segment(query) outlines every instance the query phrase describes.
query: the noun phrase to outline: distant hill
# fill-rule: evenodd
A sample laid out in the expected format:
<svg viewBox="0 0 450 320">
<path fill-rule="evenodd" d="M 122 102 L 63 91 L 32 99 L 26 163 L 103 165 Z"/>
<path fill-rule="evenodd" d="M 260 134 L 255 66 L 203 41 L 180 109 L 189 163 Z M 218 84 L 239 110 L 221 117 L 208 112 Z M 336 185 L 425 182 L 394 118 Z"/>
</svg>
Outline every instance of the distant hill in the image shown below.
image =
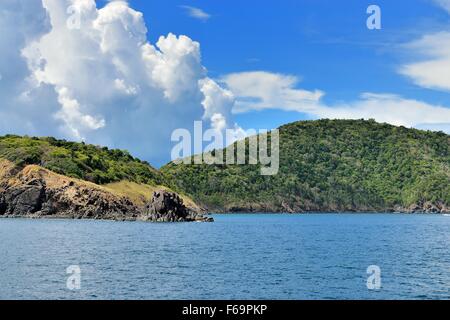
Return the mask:
<svg viewBox="0 0 450 320">
<path fill-rule="evenodd" d="M 262 176 L 258 165 L 176 165 L 170 162 L 160 170 L 171 185 L 189 195 L 196 201 L 209 207 L 210 211 L 247 211 L 280 212 L 329 211 L 359 211 L 448 212 L 450 203 L 450 136 L 444 133 L 423 131 L 362 120 L 321 120 L 297 122 L 280 127 L 280 170 L 277 176 Z"/>
</svg>

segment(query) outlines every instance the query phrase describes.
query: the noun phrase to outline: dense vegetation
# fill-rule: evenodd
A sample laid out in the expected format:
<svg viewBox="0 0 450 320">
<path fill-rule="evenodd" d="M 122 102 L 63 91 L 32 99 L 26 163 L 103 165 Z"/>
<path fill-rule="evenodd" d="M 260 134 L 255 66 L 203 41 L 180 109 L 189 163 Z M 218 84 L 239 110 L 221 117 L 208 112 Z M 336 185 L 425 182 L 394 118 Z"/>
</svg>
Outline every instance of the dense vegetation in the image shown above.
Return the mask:
<svg viewBox="0 0 450 320">
<path fill-rule="evenodd" d="M 251 165 L 177 165 L 171 163 L 160 169 L 172 183 L 198 201 L 214 209 L 227 210 L 301 211 L 306 210 L 381 210 L 392 209 L 399 206 L 404 208 L 429 201 L 433 203 L 450 204 L 450 136 L 440 132 L 429 132 L 377 123 L 373 121 L 353 120 L 321 120 L 292 123 L 280 128 L 280 170 L 277 176 L 261 176 L 259 166 Z"/>
<path fill-rule="evenodd" d="M 127 151 L 117 150 L 110 150 L 106 147 L 102 147 L 81 143 L 69 142 L 52 138 L 23 137 L 11 135 L 0 137 L 0 157 L 11 161 L 20 166 L 31 164 L 36 164 L 60 174 L 89 181 L 99 184 L 104 184 L 123 180 L 152 185 L 164 183 L 161 174 L 147 163 L 132 157 Z"/>
<path fill-rule="evenodd" d="M 230 211 L 247 210 L 260 211 L 386 210 L 398 207 L 404 208 L 429 202 L 450 207 L 450 136 L 440 132 L 429 132 L 360 120 L 320 120 L 291 123 L 280 128 L 280 170 L 276 176 L 261 176 L 260 165 L 177 165 L 170 163 L 158 171 L 145 162 L 135 158 L 125 151 L 49 138 L 24 137 L 9 135 L 0 137 L 0 157 L 12 161 L 18 165 L 37 164 L 60 174 L 101 184 L 128 181 L 143 185 L 158 186 L 163 185 L 190 196 L 198 203 L 208 206 L 211 210 Z M 128 189 L 131 184 L 111 184 L 117 188 Z"/>
</svg>

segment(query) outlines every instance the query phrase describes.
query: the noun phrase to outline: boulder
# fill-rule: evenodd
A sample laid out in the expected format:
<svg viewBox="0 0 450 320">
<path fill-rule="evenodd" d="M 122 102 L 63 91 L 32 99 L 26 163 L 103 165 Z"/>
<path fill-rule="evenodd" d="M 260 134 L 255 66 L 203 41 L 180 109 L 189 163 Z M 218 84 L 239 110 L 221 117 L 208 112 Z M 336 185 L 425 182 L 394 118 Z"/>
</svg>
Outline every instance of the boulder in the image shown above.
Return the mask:
<svg viewBox="0 0 450 320">
<path fill-rule="evenodd" d="M 26 215 L 35 213 L 39 211 L 42 207 L 42 205 L 45 201 L 45 185 L 43 181 L 37 180 L 31 180 L 28 184 L 22 185 L 12 188 L 6 190 L 3 195 L 3 205 L 5 213 L 9 215 Z"/>
<path fill-rule="evenodd" d="M 153 196 L 150 202 L 145 205 L 141 219 L 145 221 L 164 222 L 191 222 L 195 221 L 204 222 L 211 222 L 214 220 L 210 217 L 205 217 L 202 213 L 186 207 L 183 201 L 177 193 L 161 190 L 153 193 Z"/>
<path fill-rule="evenodd" d="M 427 213 L 439 213 L 441 210 L 434 204 L 430 202 L 425 202 L 425 204 L 423 206 L 424 212 Z"/>
</svg>

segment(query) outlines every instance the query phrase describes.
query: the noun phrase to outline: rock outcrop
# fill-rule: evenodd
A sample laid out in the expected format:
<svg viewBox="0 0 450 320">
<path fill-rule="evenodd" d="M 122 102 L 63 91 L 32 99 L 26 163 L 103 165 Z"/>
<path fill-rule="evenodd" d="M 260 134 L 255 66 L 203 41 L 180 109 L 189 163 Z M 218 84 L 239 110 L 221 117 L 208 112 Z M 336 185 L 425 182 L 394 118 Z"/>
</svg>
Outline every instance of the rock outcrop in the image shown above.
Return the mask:
<svg viewBox="0 0 450 320">
<path fill-rule="evenodd" d="M 45 189 L 45 182 L 41 180 L 33 180 L 26 184 L 10 188 L 5 191 L 3 196 L 4 200 L 4 210 L 6 214 L 13 215 L 21 213 L 24 214 L 33 214 L 41 210 L 43 205 L 46 200 Z"/>
<path fill-rule="evenodd" d="M 439 214 L 446 214 L 450 213 L 450 207 L 446 206 L 446 204 L 441 202 L 431 203 L 433 202 L 425 201 L 427 202 L 423 202 L 416 204 L 414 204 L 406 208 L 400 207 L 395 208 L 395 211 L 406 213 L 418 213 Z"/>
<path fill-rule="evenodd" d="M 175 193 L 162 190 L 154 192 L 152 200 L 145 206 L 141 219 L 146 221 L 163 222 L 176 222 L 189 221 L 208 222 L 212 222 L 213 219 L 204 215 L 185 206 L 182 199 Z"/>
<path fill-rule="evenodd" d="M 131 220 L 136 219 L 140 212 L 139 208 L 126 198 L 117 196 L 100 186 L 91 183 L 78 180 L 59 175 L 38 166 L 30 165 L 17 172 L 15 167 L 8 172 L 3 170 L 3 177 L 0 181 L 0 215 L 8 217 L 17 217 L 21 216 L 30 217 L 77 218 L 104 219 Z"/>
<path fill-rule="evenodd" d="M 59 218 L 88 219 L 161 221 L 167 222 L 200 221 L 208 221 L 209 219 L 194 211 L 185 207 L 182 200 L 174 193 L 159 193 L 164 201 L 153 198 L 154 205 L 151 214 L 148 206 L 144 207 L 137 205 L 127 197 L 118 195 L 108 188 L 88 182 L 60 175 L 35 165 L 29 165 L 22 169 L 18 168 L 10 163 L 0 160 L 0 216 L 7 217 L 23 217 L 38 218 L 42 217 Z"/>
</svg>

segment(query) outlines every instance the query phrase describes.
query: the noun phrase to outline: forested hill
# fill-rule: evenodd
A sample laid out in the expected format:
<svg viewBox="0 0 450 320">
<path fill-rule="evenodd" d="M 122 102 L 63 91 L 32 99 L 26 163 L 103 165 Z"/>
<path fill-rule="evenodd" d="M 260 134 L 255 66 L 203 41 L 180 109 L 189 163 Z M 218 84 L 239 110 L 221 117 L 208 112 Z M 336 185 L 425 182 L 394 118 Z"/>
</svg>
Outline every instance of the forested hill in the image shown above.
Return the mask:
<svg viewBox="0 0 450 320">
<path fill-rule="evenodd" d="M 450 203 L 450 136 L 444 133 L 423 131 L 362 120 L 321 120 L 297 122 L 280 127 L 280 167 L 279 174 L 274 176 L 262 176 L 258 166 L 250 165 L 177 165 L 170 163 L 160 170 L 179 189 L 192 196 L 194 200 L 208 206 L 210 210 L 229 211 L 301 212 L 306 211 L 357 211 L 448 212 Z"/>
<path fill-rule="evenodd" d="M 357 211 L 448 212 L 450 203 L 450 136 L 440 132 L 429 132 L 360 120 L 319 120 L 293 123 L 280 127 L 280 172 L 274 176 L 262 176 L 258 165 L 177 165 L 170 163 L 158 171 L 146 162 L 135 158 L 125 151 L 49 138 L 24 137 L 9 135 L 0 137 L 0 159 L 5 159 L 20 167 L 35 164 L 62 175 L 108 186 L 118 192 L 134 198 L 148 197 L 153 189 L 146 186 L 168 187 L 192 198 L 196 202 L 206 206 L 212 211 L 254 211 L 277 212 L 330 211 Z"/>
<path fill-rule="evenodd" d="M 12 135 L 7 135 L 0 138 L 0 159 L 5 159 L 10 161 L 19 166 L 31 165 L 38 165 L 52 171 L 69 177 L 76 178 L 99 184 L 105 184 L 124 180 L 142 184 L 158 185 L 164 182 L 161 174 L 146 162 L 135 158 L 126 151 L 120 150 L 111 150 L 105 147 L 96 146 L 83 143 L 71 142 L 49 138 L 24 137 Z"/>
</svg>

